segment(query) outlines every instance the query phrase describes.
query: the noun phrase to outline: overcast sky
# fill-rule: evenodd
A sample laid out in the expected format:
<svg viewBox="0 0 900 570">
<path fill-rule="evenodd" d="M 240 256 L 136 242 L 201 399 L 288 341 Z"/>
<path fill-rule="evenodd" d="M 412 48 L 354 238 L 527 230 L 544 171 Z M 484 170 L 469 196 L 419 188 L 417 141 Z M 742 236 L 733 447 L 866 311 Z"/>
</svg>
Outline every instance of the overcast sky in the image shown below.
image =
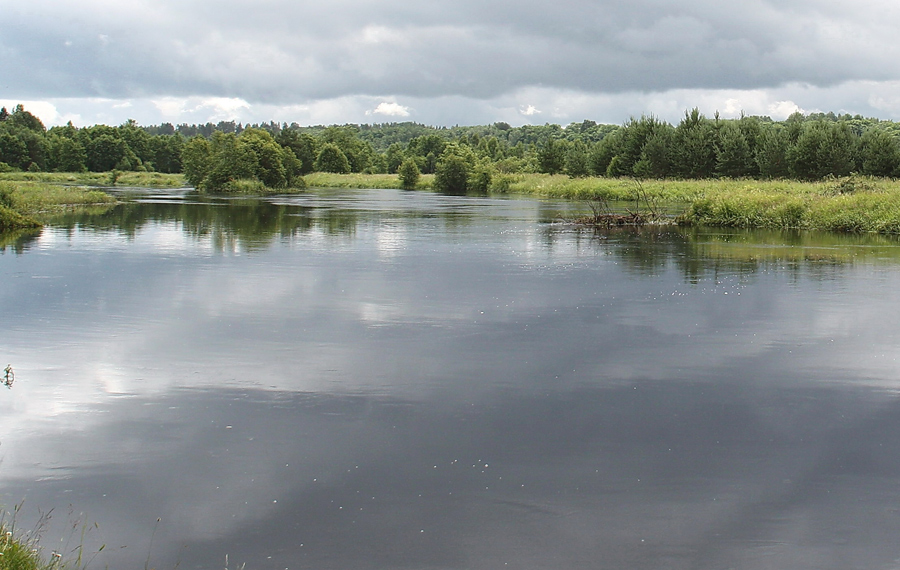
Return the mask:
<svg viewBox="0 0 900 570">
<path fill-rule="evenodd" d="M 900 120 L 900 3 L 884 0 L 741 0 L 735 3 L 718 0 L 571 0 L 551 3 L 532 0 L 457 0 L 453 2 L 394 0 L 127 0 L 0 0 L 0 103 L 9 107 L 20 102 L 49 124 L 120 124 L 130 117 L 143 124 L 236 120 L 243 122 L 273 121 L 312 124 L 413 121 L 434 125 L 467 125 L 506 121 L 514 125 L 574 122 L 586 119 L 618 124 L 633 116 L 652 114 L 675 123 L 688 107 L 698 106 L 707 114 L 765 114 L 781 120 L 794 111 L 835 111 Z"/>
</svg>

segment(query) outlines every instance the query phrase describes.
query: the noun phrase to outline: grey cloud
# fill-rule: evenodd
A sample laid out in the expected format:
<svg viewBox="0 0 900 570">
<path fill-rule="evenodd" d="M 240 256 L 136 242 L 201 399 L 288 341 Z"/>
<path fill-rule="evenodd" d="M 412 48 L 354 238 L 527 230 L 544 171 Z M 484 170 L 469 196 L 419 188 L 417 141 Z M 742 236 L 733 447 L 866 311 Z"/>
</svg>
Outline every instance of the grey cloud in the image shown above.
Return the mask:
<svg viewBox="0 0 900 570">
<path fill-rule="evenodd" d="M 8 54 L 4 92 L 27 97 L 137 97 L 201 95 L 239 97 L 255 103 L 282 104 L 352 95 L 391 94 L 425 98 L 453 96 L 487 99 L 532 86 L 595 92 L 662 91 L 674 89 L 755 89 L 796 83 L 826 86 L 853 80 L 887 80 L 897 77 L 893 62 L 900 54 L 893 35 L 898 9 L 873 3 L 849 8 L 825 2 L 745 3 L 739 5 L 704 2 L 677 5 L 651 0 L 628 3 L 573 2 L 569 3 L 460 2 L 449 4 L 345 1 L 323 5 L 272 0 L 252 7 L 240 2 L 157 3 L 115 6 L 85 3 L 57 7 L 49 1 L 12 10 L 0 26 L 0 50 Z"/>
</svg>

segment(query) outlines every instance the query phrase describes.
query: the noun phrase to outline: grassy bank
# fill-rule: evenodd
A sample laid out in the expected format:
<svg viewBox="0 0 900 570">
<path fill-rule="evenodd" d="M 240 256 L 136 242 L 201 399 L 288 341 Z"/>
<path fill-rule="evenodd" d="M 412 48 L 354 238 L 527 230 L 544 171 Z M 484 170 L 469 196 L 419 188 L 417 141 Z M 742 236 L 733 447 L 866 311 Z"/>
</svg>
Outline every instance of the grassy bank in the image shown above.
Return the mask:
<svg viewBox="0 0 900 570">
<path fill-rule="evenodd" d="M 857 176 L 813 182 L 785 180 L 648 180 L 640 182 L 630 179 L 586 178 L 575 179 L 562 175 L 526 174 L 504 175 L 495 175 L 491 191 L 540 197 L 590 201 L 631 202 L 649 200 L 655 208 L 675 214 L 674 219 L 683 224 L 744 228 L 796 229 L 862 233 L 900 234 L 900 181 Z M 399 178 L 394 175 L 342 175 L 317 173 L 305 177 L 311 187 L 343 188 L 400 188 Z M 426 189 L 431 187 L 432 176 L 424 176 L 417 188 Z"/>
<path fill-rule="evenodd" d="M 861 179 L 847 179 L 836 181 L 806 184 L 792 183 L 782 188 L 758 187 L 751 186 L 739 190 L 727 189 L 710 193 L 693 201 L 683 217 L 686 222 L 697 225 L 746 228 L 779 228 L 864 233 L 900 234 L 900 183 L 889 180 Z"/>
<path fill-rule="evenodd" d="M 900 234 L 900 181 L 855 176 L 818 182 L 737 180 L 649 180 L 640 182 L 630 179 L 588 178 L 573 179 L 563 175 L 527 174 L 496 174 L 491 185 L 492 192 L 585 201 L 634 202 L 651 203 L 654 209 L 672 214 L 672 219 L 684 224 L 744 228 L 794 229 L 865 233 Z M 38 173 L 20 172 L 0 174 L 0 230 L 33 226 L 37 215 L 67 206 L 114 203 L 113 199 L 99 190 L 89 190 L 89 186 L 183 187 L 182 175 L 132 172 L 112 173 Z M 316 188 L 356 188 L 399 189 L 400 181 L 398 175 L 312 173 L 304 177 L 306 186 Z M 256 195 L 283 191 L 263 191 L 261 184 L 238 181 L 230 193 Z M 433 175 L 422 175 L 416 189 L 432 189 Z"/>
<path fill-rule="evenodd" d="M 0 231 L 6 231 L 40 227 L 40 218 L 68 208 L 102 205 L 110 206 L 115 203 L 115 199 L 102 191 L 87 188 L 40 182 L 0 180 Z"/>
<path fill-rule="evenodd" d="M 308 187 L 315 188 L 342 188 L 365 189 L 401 189 L 399 177 L 395 174 L 338 174 L 319 172 L 313 172 L 303 177 Z M 422 175 L 416 189 L 431 189 L 433 175 Z"/>
<path fill-rule="evenodd" d="M 184 176 L 180 174 L 166 174 L 155 172 L 116 172 L 90 172 L 68 173 L 18 172 L 0 173 L 0 181 L 29 182 L 34 182 L 63 185 L 90 186 L 123 186 L 161 188 L 179 188 L 185 186 Z"/>
</svg>

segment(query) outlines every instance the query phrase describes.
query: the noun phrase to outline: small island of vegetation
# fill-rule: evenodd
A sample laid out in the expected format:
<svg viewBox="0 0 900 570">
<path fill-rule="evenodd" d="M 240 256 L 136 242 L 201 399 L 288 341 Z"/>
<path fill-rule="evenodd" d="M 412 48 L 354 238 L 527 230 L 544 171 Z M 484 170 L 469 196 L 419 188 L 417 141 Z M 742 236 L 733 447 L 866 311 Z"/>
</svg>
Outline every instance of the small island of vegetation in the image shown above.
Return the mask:
<svg viewBox="0 0 900 570">
<path fill-rule="evenodd" d="M 298 191 L 308 187 L 346 187 L 430 189 L 454 193 L 476 192 L 513 193 L 613 204 L 642 201 L 670 214 L 666 219 L 686 224 L 743 227 L 788 228 L 900 234 L 900 123 L 834 113 L 794 114 L 782 121 L 756 116 L 725 119 L 690 110 L 676 126 L 652 117 L 633 118 L 622 125 L 606 125 L 587 120 L 574 124 L 512 127 L 508 124 L 445 128 L 409 123 L 304 127 L 275 122 L 246 125 L 233 122 L 145 126 L 129 121 L 117 127 L 98 125 L 79 129 L 71 124 L 46 129 L 39 119 L 19 105 L 11 112 L 0 110 L 0 230 L 37 224 L 35 215 L 61 205 L 102 204 L 113 200 L 92 186 L 191 186 L 201 192 L 257 195 Z"/>
</svg>

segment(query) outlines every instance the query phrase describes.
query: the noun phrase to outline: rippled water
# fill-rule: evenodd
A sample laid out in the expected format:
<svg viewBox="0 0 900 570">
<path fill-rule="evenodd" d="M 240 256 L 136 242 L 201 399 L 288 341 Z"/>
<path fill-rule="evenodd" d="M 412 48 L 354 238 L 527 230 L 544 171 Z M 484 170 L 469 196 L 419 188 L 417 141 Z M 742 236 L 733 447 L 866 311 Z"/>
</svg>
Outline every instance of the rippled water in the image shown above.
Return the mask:
<svg viewBox="0 0 900 570">
<path fill-rule="evenodd" d="M 597 235 L 560 222 L 577 206 L 559 203 L 369 190 L 311 193 L 265 200 L 209 200 L 182 193 L 135 191 L 114 211 L 64 219 L 36 235 L 7 240 L 0 256 L 0 358 L 16 370 L 15 386 L 0 391 L 0 502 L 10 507 L 23 501 L 22 522 L 54 509 L 44 546 L 69 550 L 82 541 L 66 529 L 86 520 L 85 552 L 107 545 L 92 561 L 95 567 L 216 568 L 274 568 L 897 568 L 900 557 L 900 321 L 900 243 L 889 239 L 750 232 L 643 230 Z"/>
</svg>

